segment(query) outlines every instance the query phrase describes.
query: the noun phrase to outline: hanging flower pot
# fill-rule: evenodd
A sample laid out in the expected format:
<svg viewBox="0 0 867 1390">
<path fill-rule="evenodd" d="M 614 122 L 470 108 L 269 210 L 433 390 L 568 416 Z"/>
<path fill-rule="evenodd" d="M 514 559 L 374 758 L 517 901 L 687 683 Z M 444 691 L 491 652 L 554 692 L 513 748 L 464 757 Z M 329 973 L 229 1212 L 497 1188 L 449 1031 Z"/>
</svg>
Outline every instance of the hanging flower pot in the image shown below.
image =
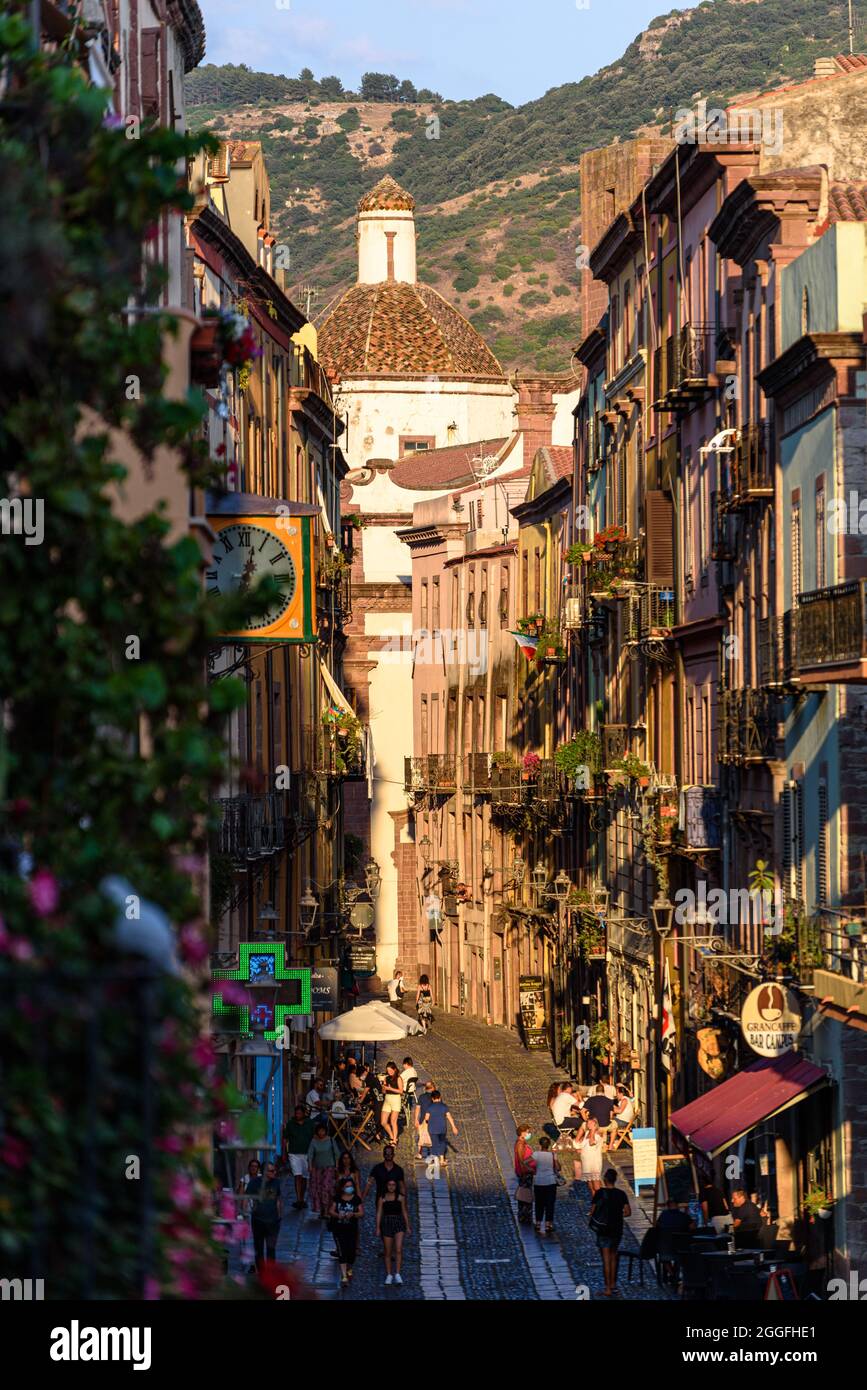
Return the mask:
<svg viewBox="0 0 867 1390">
<path fill-rule="evenodd" d="M 195 329 L 190 339 L 190 376 L 193 383 L 206 387 L 215 387 L 219 385 L 223 355 L 219 321 L 215 318 L 208 318 Z"/>
</svg>

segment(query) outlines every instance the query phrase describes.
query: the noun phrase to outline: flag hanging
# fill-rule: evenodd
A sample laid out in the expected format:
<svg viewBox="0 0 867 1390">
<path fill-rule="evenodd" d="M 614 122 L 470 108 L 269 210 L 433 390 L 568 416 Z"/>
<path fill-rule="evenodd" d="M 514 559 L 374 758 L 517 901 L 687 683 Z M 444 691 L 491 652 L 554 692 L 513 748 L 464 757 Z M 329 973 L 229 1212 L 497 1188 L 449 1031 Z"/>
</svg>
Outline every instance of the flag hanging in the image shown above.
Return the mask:
<svg viewBox="0 0 867 1390">
<path fill-rule="evenodd" d="M 533 660 L 535 657 L 539 641 L 538 637 L 515 631 L 510 631 L 510 635 L 512 635 L 525 657 L 529 660 Z"/>
<path fill-rule="evenodd" d="M 660 1040 L 662 1066 L 671 1073 L 676 1045 L 676 1030 L 674 1022 L 668 958 L 665 958 L 663 977 L 661 1031 Z"/>
</svg>

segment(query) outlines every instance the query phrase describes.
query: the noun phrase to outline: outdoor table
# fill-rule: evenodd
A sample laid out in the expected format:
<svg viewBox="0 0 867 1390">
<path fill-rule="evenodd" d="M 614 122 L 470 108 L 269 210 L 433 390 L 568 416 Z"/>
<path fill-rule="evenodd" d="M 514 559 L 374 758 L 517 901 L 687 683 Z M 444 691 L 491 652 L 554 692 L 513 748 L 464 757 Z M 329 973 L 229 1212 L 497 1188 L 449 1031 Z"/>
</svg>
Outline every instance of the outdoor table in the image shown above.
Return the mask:
<svg viewBox="0 0 867 1390">
<path fill-rule="evenodd" d="M 354 1123 L 350 1125 L 350 1142 L 346 1145 L 349 1149 L 359 1142 L 369 1153 L 372 1147 L 361 1137 L 369 1119 L 374 1112 L 372 1107 L 362 1111 L 354 1111 L 352 1117 Z"/>
<path fill-rule="evenodd" d="M 352 1122 L 354 1113 L 348 1110 L 344 1113 L 336 1115 L 332 1112 L 329 1116 L 330 1124 L 334 1135 L 343 1145 L 347 1149 L 351 1148 L 353 1142 L 352 1135 Z"/>
</svg>

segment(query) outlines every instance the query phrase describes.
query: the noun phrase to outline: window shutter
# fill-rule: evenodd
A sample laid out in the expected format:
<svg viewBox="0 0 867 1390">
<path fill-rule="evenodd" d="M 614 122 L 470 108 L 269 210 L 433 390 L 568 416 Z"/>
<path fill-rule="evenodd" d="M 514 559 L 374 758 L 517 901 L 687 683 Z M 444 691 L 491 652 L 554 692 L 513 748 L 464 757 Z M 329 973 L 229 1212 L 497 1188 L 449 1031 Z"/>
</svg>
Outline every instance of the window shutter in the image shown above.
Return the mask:
<svg viewBox="0 0 867 1390">
<path fill-rule="evenodd" d="M 793 783 L 786 783 L 782 790 L 781 798 L 783 830 L 782 857 L 782 880 L 784 892 L 789 897 L 792 893 L 793 857 Z"/>
<path fill-rule="evenodd" d="M 816 891 L 817 905 L 827 906 L 829 895 L 828 866 L 829 803 L 827 782 L 824 778 L 819 781 L 818 798 L 818 814 L 819 818 L 817 848 L 817 878 Z"/>
<path fill-rule="evenodd" d="M 673 505 L 669 495 L 659 490 L 646 492 L 645 506 L 646 579 L 648 583 L 667 588 L 674 587 L 674 577 Z"/>
<path fill-rule="evenodd" d="M 159 46 L 161 33 L 159 29 L 152 28 L 141 31 L 141 97 L 143 116 L 160 116 L 159 62 Z"/>
</svg>

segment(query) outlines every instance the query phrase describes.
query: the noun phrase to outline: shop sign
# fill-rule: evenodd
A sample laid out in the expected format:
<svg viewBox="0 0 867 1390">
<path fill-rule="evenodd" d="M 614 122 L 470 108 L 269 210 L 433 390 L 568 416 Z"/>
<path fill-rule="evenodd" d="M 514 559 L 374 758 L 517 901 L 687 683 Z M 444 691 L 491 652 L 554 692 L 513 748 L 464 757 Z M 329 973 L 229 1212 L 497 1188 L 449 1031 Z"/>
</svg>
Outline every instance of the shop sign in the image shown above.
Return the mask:
<svg viewBox="0 0 867 1390">
<path fill-rule="evenodd" d="M 519 1002 L 523 1037 L 525 1046 L 529 1049 L 544 1049 L 548 1047 L 544 982 L 542 976 L 519 976 Z"/>
<path fill-rule="evenodd" d="M 800 1005 L 792 992 L 775 982 L 768 982 L 754 988 L 744 1002 L 741 1017 L 741 1027 L 745 1039 L 754 1052 L 765 1057 L 778 1057 L 792 1050 L 796 1043 L 801 1030 L 802 1020 Z"/>
</svg>

